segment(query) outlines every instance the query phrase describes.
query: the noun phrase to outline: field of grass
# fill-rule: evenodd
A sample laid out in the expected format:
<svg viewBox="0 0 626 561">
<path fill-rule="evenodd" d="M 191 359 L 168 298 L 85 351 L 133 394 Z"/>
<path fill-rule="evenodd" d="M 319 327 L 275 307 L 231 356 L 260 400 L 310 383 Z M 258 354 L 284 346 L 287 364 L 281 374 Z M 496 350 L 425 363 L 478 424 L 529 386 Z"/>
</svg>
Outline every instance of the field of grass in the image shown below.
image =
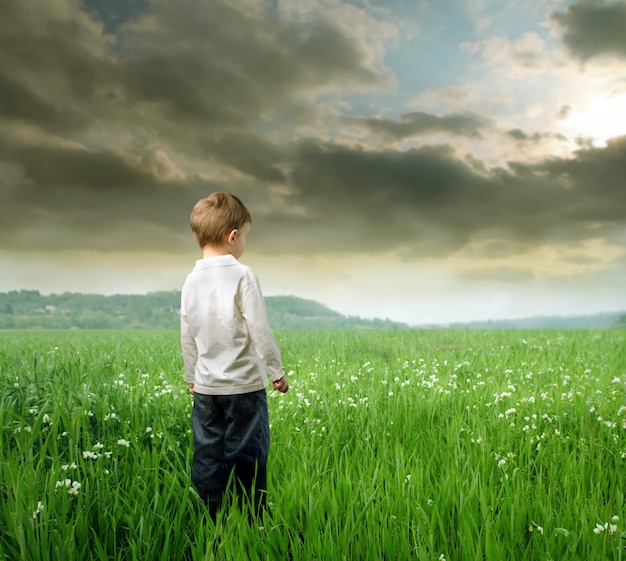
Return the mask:
<svg viewBox="0 0 626 561">
<path fill-rule="evenodd" d="M 623 331 L 283 331 L 276 334 L 287 370 L 292 370 L 289 394 L 269 393 L 272 444 L 269 467 L 269 508 L 262 520 L 250 525 L 247 516 L 234 510 L 212 523 L 190 486 L 192 400 L 183 381 L 177 331 L 101 332 L 0 332 L 0 559 L 49 560 L 334 560 L 626 560 L 626 351 Z"/>
</svg>

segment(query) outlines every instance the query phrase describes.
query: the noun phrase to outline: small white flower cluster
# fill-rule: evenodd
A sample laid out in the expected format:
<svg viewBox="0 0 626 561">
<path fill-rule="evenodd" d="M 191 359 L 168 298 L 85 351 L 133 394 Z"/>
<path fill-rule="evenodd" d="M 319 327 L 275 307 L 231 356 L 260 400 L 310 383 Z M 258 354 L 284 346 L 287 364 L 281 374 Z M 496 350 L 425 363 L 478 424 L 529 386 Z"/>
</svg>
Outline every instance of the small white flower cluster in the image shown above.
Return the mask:
<svg viewBox="0 0 626 561">
<path fill-rule="evenodd" d="M 69 478 L 64 480 L 56 482 L 55 488 L 61 487 L 67 489 L 68 494 L 73 495 L 78 495 L 80 487 L 81 487 L 81 483 L 77 481 L 73 481 Z"/>
<path fill-rule="evenodd" d="M 83 459 L 89 459 L 96 460 L 102 456 L 101 450 L 104 448 L 104 445 L 97 441 L 93 446 L 91 451 L 87 450 L 82 452 Z M 104 452 L 104 454 L 108 459 L 111 455 L 111 452 L 106 451 L 108 452 Z"/>
<path fill-rule="evenodd" d="M 496 452 L 494 452 L 494 459 L 497 463 L 498 467 L 503 468 L 506 466 L 508 461 L 513 459 L 515 458 L 515 454 L 511 452 L 507 453 L 505 457 Z"/>
<path fill-rule="evenodd" d="M 346 405 L 353 408 L 358 408 L 359 405 L 367 406 L 369 405 L 369 401 L 368 397 L 357 397 L 357 400 L 350 396 L 348 396 L 346 401 L 339 399 L 336 404 L 340 406 L 342 405 Z"/>
<path fill-rule="evenodd" d="M 617 524 L 613 524 L 606 522 L 602 524 L 597 523 L 594 529 L 594 533 L 598 535 L 603 534 L 612 534 L 616 533 L 618 529 Z M 615 515 L 611 517 L 611 522 L 618 522 L 620 517 Z"/>
<path fill-rule="evenodd" d="M 130 447 L 130 442 L 124 439 L 119 439 L 117 442 L 117 444 L 121 446 Z"/>
<path fill-rule="evenodd" d="M 164 384 L 163 388 L 159 385 L 156 385 L 153 389 L 154 393 L 154 397 L 156 398 L 169 394 L 171 394 L 173 389 L 171 385 L 169 384 Z M 150 398 L 151 402 L 152 398 Z"/>
</svg>

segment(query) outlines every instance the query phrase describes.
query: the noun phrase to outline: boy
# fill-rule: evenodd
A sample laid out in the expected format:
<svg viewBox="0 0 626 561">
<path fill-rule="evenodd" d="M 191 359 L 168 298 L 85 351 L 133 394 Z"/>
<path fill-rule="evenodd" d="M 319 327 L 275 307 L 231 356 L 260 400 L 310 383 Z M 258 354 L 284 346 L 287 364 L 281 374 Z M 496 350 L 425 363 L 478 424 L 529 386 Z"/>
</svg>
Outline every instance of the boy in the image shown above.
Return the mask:
<svg viewBox="0 0 626 561">
<path fill-rule="evenodd" d="M 247 498 L 253 501 L 257 514 L 265 503 L 266 465 L 270 441 L 266 393 L 267 373 L 271 376 L 273 388 L 283 393 L 289 388 L 278 346 L 267 321 L 265 305 L 259 282 L 253 270 L 238 261 L 246 248 L 246 238 L 251 226 L 251 214 L 238 198 L 228 193 L 216 192 L 196 203 L 190 216 L 190 227 L 204 254 L 185 281 L 181 296 L 181 343 L 185 369 L 185 378 L 194 397 L 192 416 L 194 447 L 192 480 L 201 498 L 208 503 L 210 515 L 215 519 L 233 471 L 235 479 Z"/>
</svg>

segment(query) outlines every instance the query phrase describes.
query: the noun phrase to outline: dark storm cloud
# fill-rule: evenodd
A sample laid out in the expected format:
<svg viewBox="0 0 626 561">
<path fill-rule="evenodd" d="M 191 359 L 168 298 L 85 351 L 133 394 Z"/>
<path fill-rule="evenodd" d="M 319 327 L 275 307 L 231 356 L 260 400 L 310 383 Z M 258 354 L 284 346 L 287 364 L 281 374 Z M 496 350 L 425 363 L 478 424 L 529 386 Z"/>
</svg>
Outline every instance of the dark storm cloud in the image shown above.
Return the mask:
<svg viewBox="0 0 626 561">
<path fill-rule="evenodd" d="M 268 206 L 268 192 L 260 182 L 234 185 L 232 190 L 243 196 L 253 211 L 255 247 L 258 251 L 307 253 L 323 251 L 344 252 L 401 250 L 409 254 L 439 256 L 457 251 L 475 239 L 485 239 L 484 255 L 492 255 L 494 243 L 510 247 L 527 247 L 551 241 L 565 243 L 603 236 L 609 239 L 614 227 L 626 225 L 626 137 L 612 140 L 606 148 L 581 149 L 573 159 L 550 158 L 538 163 L 510 162 L 509 167 L 492 170 L 473 159 L 462 158 L 449 147 L 424 147 L 403 152 L 391 150 L 379 151 L 350 148 L 336 144 L 305 141 L 296 146 L 285 194 L 274 196 L 277 204 Z M 134 231 L 146 220 L 163 233 L 158 245 L 174 248 L 178 244 L 188 244 L 185 236 L 189 210 L 198 198 L 223 186 L 187 176 L 178 181 L 161 179 L 150 164 L 150 158 L 130 160 L 117 152 L 92 153 L 77 148 L 22 147 L 13 152 L 12 162 L 22 173 L 10 193 L 9 205 L 2 205 L 3 243 L 10 243 L 11 225 L 38 224 L 47 235 L 38 242 L 39 250 L 47 247 L 86 248 L 117 244 L 126 249 L 144 249 L 149 240 Z M 55 234 L 68 227 L 81 235 Z M 120 238 L 121 229 L 129 234 Z"/>
<path fill-rule="evenodd" d="M 528 246 L 548 241 L 574 242 L 609 235 L 614 225 L 626 226 L 626 138 L 615 139 L 605 148 L 580 150 L 574 159 L 553 158 L 534 164 L 511 162 L 509 168 L 490 171 L 444 147 L 430 147 L 406 151 L 365 151 L 328 143 L 302 142 L 292 165 L 292 194 L 284 197 L 275 211 L 261 210 L 260 185 L 243 191 L 254 213 L 256 248 L 261 251 L 310 252 L 333 250 L 342 252 L 402 250 L 421 255 L 451 254 L 476 238 L 490 233 L 491 238 L 511 239 Z M 180 233 L 194 201 L 217 186 L 189 177 L 180 182 L 162 181 L 144 166 L 114 153 L 92 154 L 79 149 L 18 149 L 13 158 L 23 171 L 20 189 L 14 190 L 10 206 L 3 206 L 3 224 L 12 223 L 9 209 L 21 208 L 20 223 L 36 220 L 48 222 L 48 237 L 38 247 L 55 246 L 54 229 L 70 224 L 85 228 L 78 237 L 62 240 L 66 247 L 90 247 L 116 225 L 124 224 L 130 234 L 125 241 L 125 249 L 140 249 L 146 240 L 131 233 L 138 216 L 158 216 L 161 220 L 150 219 L 165 232 Z M 303 214 L 294 213 L 292 209 L 305 209 Z M 92 181 L 92 171 L 100 178 Z"/>
<path fill-rule="evenodd" d="M 48 102 L 35 92 L 20 84 L 2 72 L 0 76 L 0 116 L 10 118 L 14 120 L 34 124 L 51 131 L 60 131 L 83 127 L 88 123 L 87 116 L 76 112 L 70 107 L 62 109 L 55 105 Z"/>
<path fill-rule="evenodd" d="M 0 245 L 23 250 L 95 249 L 101 251 L 130 250 L 145 250 L 157 243 L 161 249 L 178 250 L 191 207 L 201 196 L 218 188 L 216 184 L 194 177 L 187 177 L 180 181 L 162 178 L 151 154 L 139 160 L 131 160 L 122 154 L 111 151 L 95 152 L 70 147 L 13 147 L 7 155 L 14 171 L 13 178 L 0 180 L 0 190 L 3 203 L 0 207 L 0 220 L 3 226 L 0 236 Z M 21 235 L 27 225 L 28 237 Z"/>
<path fill-rule="evenodd" d="M 493 238 L 510 239 L 524 247 L 557 241 L 568 243 L 595 237 L 610 236 L 614 225 L 626 226 L 626 137 L 613 139 L 606 148 L 581 149 L 574 158 L 550 158 L 538 163 L 510 162 L 508 167 L 491 170 L 444 147 L 427 147 L 405 151 L 377 151 L 351 148 L 330 143 L 303 142 L 293 169 L 294 194 L 290 199 L 292 205 L 308 209 L 304 217 L 274 216 L 271 235 L 284 228 L 284 235 L 280 235 L 289 250 L 302 249 L 313 250 L 325 246 L 327 250 L 363 251 L 401 249 L 424 255 L 440 255 L 458 250 L 475 238 L 489 234 Z"/>
<path fill-rule="evenodd" d="M 206 149 L 209 154 L 213 154 L 224 164 L 228 165 L 262 181 L 275 182 L 285 182 L 285 175 L 276 164 L 284 160 L 280 148 L 256 135 L 244 133 L 226 132 L 211 139 L 203 139 L 202 148 Z"/>
<path fill-rule="evenodd" d="M 546 140 L 552 140 L 565 141 L 567 140 L 564 135 L 556 133 L 541 133 L 539 132 L 529 133 L 520 129 L 510 129 L 506 134 L 517 141 L 522 142 L 527 142 L 535 144 L 538 144 Z"/>
<path fill-rule="evenodd" d="M 121 80 L 130 101 L 134 103 L 150 102 L 158 104 L 168 116 L 203 125 L 242 126 L 267 117 L 293 103 L 299 93 L 326 87 L 357 86 L 371 86 L 379 83 L 379 76 L 366 65 L 365 56 L 357 44 L 330 21 L 319 21 L 298 27 L 284 23 L 267 21 L 248 13 L 234 3 L 214 1 L 204 3 L 190 2 L 174 3 L 167 1 L 153 3 L 160 25 L 155 28 L 151 19 L 140 19 L 126 27 L 122 35 L 124 47 L 133 54 L 121 61 Z"/>
<path fill-rule="evenodd" d="M 104 157 L 110 147 L 144 152 L 145 144 L 163 146 L 196 159 L 192 167 L 213 166 L 229 168 L 263 181 L 284 181 L 284 174 L 276 165 L 283 159 L 273 144 L 250 129 L 302 107 L 301 99 L 319 91 L 378 87 L 385 79 L 373 66 L 365 46 L 330 20 L 321 18 L 299 23 L 273 19 L 232 2 L 218 0 L 174 2 L 156 0 L 145 4 L 146 12 L 122 10 L 124 17 L 115 25 L 102 23 L 98 16 L 106 7 L 97 2 L 85 7 L 77 2 L 34 0 L 30 2 L 7 2 L 0 9 L 0 120 L 14 128 L 25 124 L 55 135 L 59 144 L 103 144 L 97 164 L 64 173 L 80 176 L 80 181 L 59 182 L 57 189 L 63 189 L 68 200 L 73 189 L 88 190 L 95 184 L 106 188 L 107 178 L 117 178 L 119 160 Z M 32 190 L 47 189 L 41 173 L 37 176 L 25 160 L 28 151 L 22 150 L 16 164 L 22 167 Z M 24 141 L 22 132 L 6 140 L 20 147 Z M 47 163 L 44 146 L 37 140 L 33 147 Z M 139 174 L 135 179 L 140 186 L 145 178 Z M 110 164 L 111 172 L 102 170 Z"/>
<path fill-rule="evenodd" d="M 396 121 L 388 118 L 359 118 L 355 117 L 343 119 L 347 124 L 364 127 L 373 133 L 386 139 L 401 140 L 408 137 L 432 133 L 446 133 L 463 136 L 479 138 L 481 129 L 485 128 L 490 123 L 487 119 L 479 115 L 471 114 L 451 114 L 439 116 L 422 112 L 413 112 L 401 116 L 400 120 Z"/>
<path fill-rule="evenodd" d="M 209 192 L 228 187 L 262 200 L 266 183 L 284 183 L 285 150 L 253 129 L 290 111 L 296 115 L 304 97 L 341 88 L 368 88 L 381 84 L 382 76 L 373 68 L 365 45 L 326 18 L 297 22 L 269 18 L 238 3 L 216 0 L 175 2 L 155 0 L 142 5 L 143 11 L 121 7 L 117 18 L 99 19 L 106 6 L 101 2 L 33 0 L 29 2 L 3 2 L 0 6 L 0 216 L 3 220 L 2 243 L 5 247 L 84 248 L 96 241 L 101 248 L 108 238 L 111 248 L 145 249 L 145 239 L 129 235 L 125 240 L 111 234 L 122 226 L 133 233 L 142 222 L 167 231 L 185 229 L 191 204 Z M 185 170 L 155 154 L 162 151 L 184 161 Z M 20 223 L 31 223 L 29 240 L 21 236 Z M 158 164 L 173 168 L 171 174 L 158 174 Z"/>
<path fill-rule="evenodd" d="M 613 55 L 626 59 L 626 2 L 621 1 L 608 3 L 583 1 L 579 0 L 568 8 L 565 12 L 552 14 L 552 18 L 563 30 L 563 40 L 572 54 L 582 60 L 587 60 L 600 55 Z"/>
<path fill-rule="evenodd" d="M 96 101 L 100 93 L 98 87 L 110 83 L 111 63 L 104 55 L 108 41 L 100 32 L 99 26 L 80 11 L 68 13 L 58 4 L 35 2 L 3 2 L 0 6 L 0 116 L 6 121 L 16 121 L 31 124 L 56 133 L 84 128 L 98 115 Z"/>
<path fill-rule="evenodd" d="M 221 188 L 240 194 L 253 211 L 255 250 L 277 253 L 400 251 L 408 255 L 440 255 L 453 252 L 480 237 L 486 252 L 539 243 L 547 239 L 576 240 L 610 234 L 610 227 L 626 224 L 624 139 L 616 139 L 606 148 L 585 147 L 570 159 L 551 158 L 537 163 L 514 162 L 496 170 L 476 156 L 463 155 L 446 145 L 417 147 L 407 151 L 359 148 L 315 139 L 315 124 L 309 124 L 310 136 L 285 139 L 273 130 L 321 94 L 336 90 L 357 91 L 384 83 L 384 77 L 373 67 L 365 46 L 347 31 L 324 18 L 301 22 L 264 17 L 223 1 L 188 2 L 152 1 L 147 14 L 127 16 L 123 23 L 104 26 L 92 11 L 81 9 L 79 2 L 4 2 L 0 7 L 0 204 L 0 245 L 4 248 L 51 250 L 62 249 L 141 250 L 154 247 L 176 251 L 191 245 L 187 225 L 189 212 L 196 199 Z M 415 111 L 398 120 L 353 118 L 350 123 L 372 132 L 384 141 L 435 133 L 478 139 L 492 124 L 478 114 L 432 115 Z M 547 138 L 512 129 L 508 135 L 521 142 L 538 142 Z"/>
<path fill-rule="evenodd" d="M 10 123 L 27 123 L 58 135 L 75 135 L 116 127 L 128 134 L 141 134 L 145 130 L 169 143 L 190 147 L 201 145 L 203 153 L 213 145 L 217 161 L 225 154 L 223 148 L 234 133 L 250 138 L 249 126 L 270 120 L 290 107 L 297 109 L 300 96 L 327 89 L 373 87 L 381 82 L 381 76 L 371 66 L 363 46 L 330 21 L 322 19 L 300 24 L 265 19 L 235 3 L 217 0 L 174 2 L 156 0 L 146 5 L 149 11 L 119 25 L 112 36 L 97 17 L 98 12 L 75 2 L 4 2 L 0 9 L 0 117 Z M 234 165 L 231 152 L 226 164 Z M 245 156 L 234 161 L 246 162 Z"/>
<path fill-rule="evenodd" d="M 29 147 L 17 150 L 14 154 L 14 162 L 22 168 L 26 180 L 34 185 L 46 185 L 46 192 L 70 197 L 81 191 L 91 191 L 97 193 L 130 189 L 147 192 L 152 190 L 154 179 L 147 171 L 133 165 L 113 152 L 103 152 L 95 153 L 84 150 L 43 147 Z M 65 205 L 68 201 L 62 201 Z"/>
</svg>

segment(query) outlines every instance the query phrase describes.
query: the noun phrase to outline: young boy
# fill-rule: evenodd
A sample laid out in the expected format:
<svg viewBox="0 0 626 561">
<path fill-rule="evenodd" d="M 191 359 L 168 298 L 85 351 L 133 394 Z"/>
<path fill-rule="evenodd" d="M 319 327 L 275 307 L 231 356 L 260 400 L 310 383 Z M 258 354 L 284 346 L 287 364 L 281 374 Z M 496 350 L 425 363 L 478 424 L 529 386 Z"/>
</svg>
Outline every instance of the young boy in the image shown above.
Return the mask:
<svg viewBox="0 0 626 561">
<path fill-rule="evenodd" d="M 277 344 L 267 321 L 265 305 L 259 282 L 253 270 L 238 261 L 246 248 L 246 238 L 251 226 L 251 216 L 244 204 L 231 193 L 216 192 L 196 203 L 190 216 L 190 225 L 196 240 L 202 249 L 203 255 L 185 281 L 181 297 L 181 343 L 185 369 L 185 378 L 194 397 L 192 416 L 194 447 L 192 480 L 201 498 L 208 502 L 210 514 L 214 519 L 224 497 L 232 472 L 245 497 L 253 501 L 257 513 L 265 503 L 266 465 L 270 442 L 266 392 L 268 372 L 274 389 L 284 393 L 289 387 Z"/>
</svg>

